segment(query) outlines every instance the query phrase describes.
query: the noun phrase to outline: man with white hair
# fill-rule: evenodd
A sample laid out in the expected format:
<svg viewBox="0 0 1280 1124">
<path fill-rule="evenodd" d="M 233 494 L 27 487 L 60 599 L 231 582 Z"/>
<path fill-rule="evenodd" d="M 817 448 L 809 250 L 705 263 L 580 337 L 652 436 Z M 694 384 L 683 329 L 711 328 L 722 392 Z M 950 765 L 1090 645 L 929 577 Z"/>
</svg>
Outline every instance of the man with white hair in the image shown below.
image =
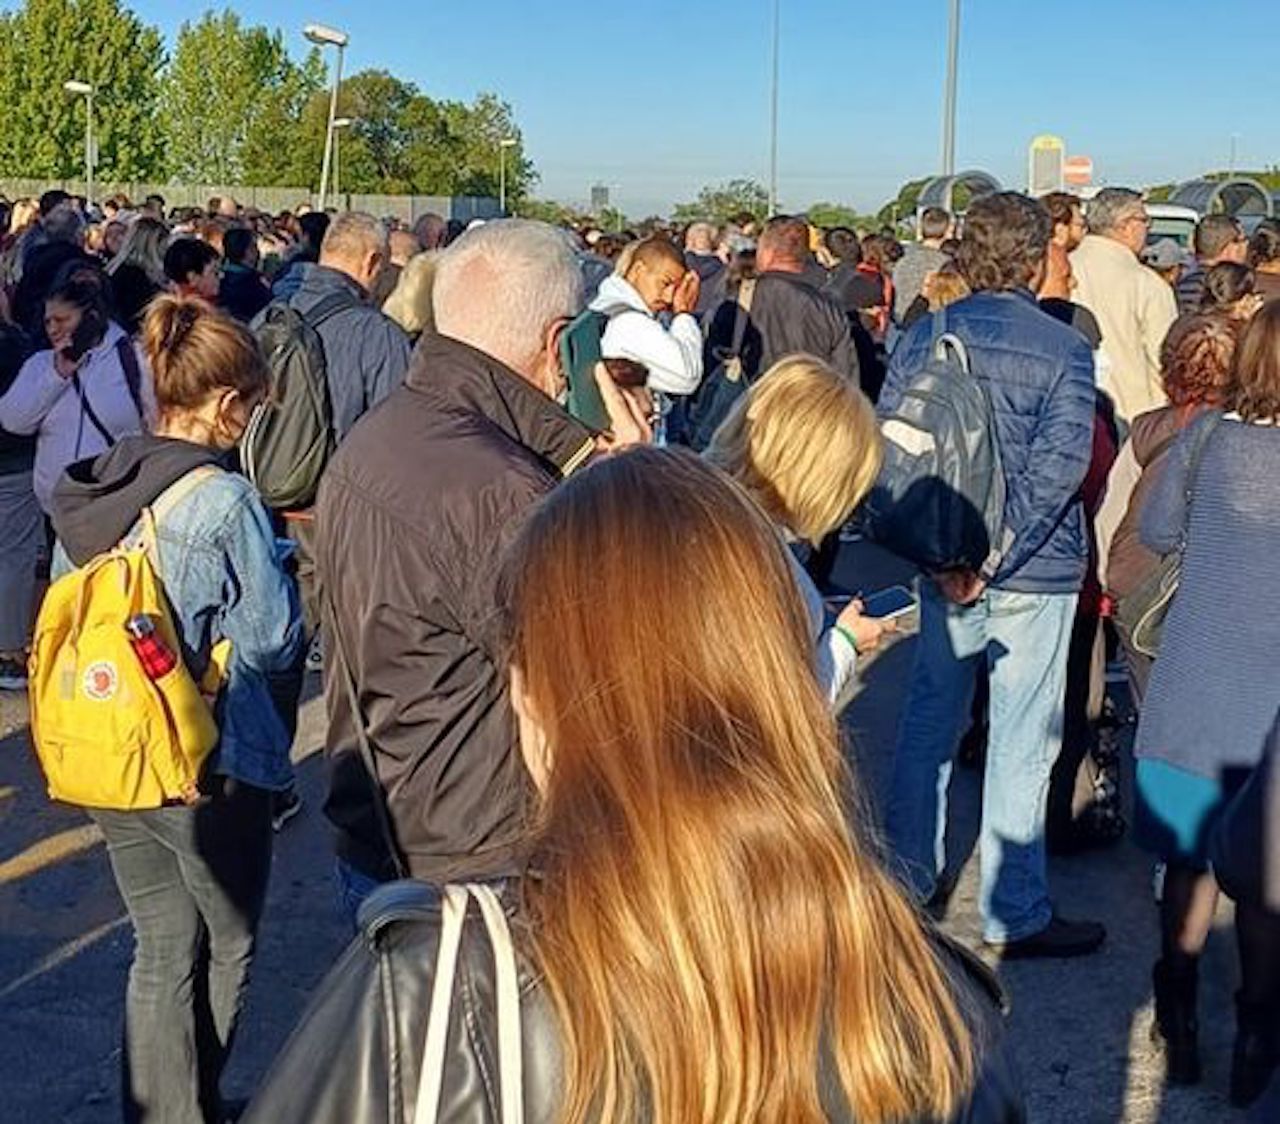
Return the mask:
<svg viewBox="0 0 1280 1124">
<path fill-rule="evenodd" d="M 505 877 L 519 871 L 526 778 L 518 755 L 500 634 L 499 562 L 505 548 L 534 504 L 601 447 L 645 439 L 644 426 L 600 368 L 596 376 L 612 421 L 612 436 L 601 440 L 556 403 L 564 387 L 559 361 L 559 336 L 580 309 L 580 273 L 565 236 L 545 224 L 503 219 L 464 234 L 440 257 L 433 290 L 437 334 L 422 337 L 402 386 L 355 428 L 328 467 L 317 502 L 317 564 L 326 629 L 329 786 L 326 813 L 337 829 L 338 870 L 345 908 L 353 921 L 359 902 L 376 884 L 404 873 L 429 883 Z"/>
<path fill-rule="evenodd" d="M 1098 384 L 1113 400 L 1117 416 L 1126 421 L 1166 403 L 1161 376 L 1161 347 L 1178 313 L 1171 286 L 1139 260 L 1150 230 L 1150 219 L 1142 195 L 1126 188 L 1105 188 L 1089 202 L 1087 212 L 1088 234 L 1071 256 L 1072 272 L 1077 285 L 1073 299 L 1092 313 L 1101 327 L 1102 343 L 1098 359 Z"/>
</svg>

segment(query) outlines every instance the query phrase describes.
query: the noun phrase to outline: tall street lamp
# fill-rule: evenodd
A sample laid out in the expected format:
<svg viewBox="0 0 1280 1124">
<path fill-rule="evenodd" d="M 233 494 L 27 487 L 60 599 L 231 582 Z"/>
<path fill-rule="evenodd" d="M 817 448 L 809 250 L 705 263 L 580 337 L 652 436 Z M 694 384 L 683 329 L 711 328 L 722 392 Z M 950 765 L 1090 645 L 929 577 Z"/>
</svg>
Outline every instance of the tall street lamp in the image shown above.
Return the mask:
<svg viewBox="0 0 1280 1124">
<path fill-rule="evenodd" d="M 770 217 L 776 215 L 778 208 L 778 102 L 779 68 L 780 12 L 780 0 L 774 0 L 773 11 L 771 107 L 771 141 L 770 174 L 769 209 Z"/>
<path fill-rule="evenodd" d="M 960 0 L 951 0 L 946 79 L 944 92 L 943 115 L 942 173 L 946 176 L 954 175 L 955 169 L 956 109 L 958 57 L 960 18 Z"/>
<path fill-rule="evenodd" d="M 89 83 L 77 80 L 67 80 L 63 87 L 66 92 L 78 96 L 84 96 L 86 100 L 85 169 L 86 195 L 87 206 L 92 204 L 94 191 L 93 185 L 94 155 L 93 122 L 93 109 L 94 87 Z"/>
<path fill-rule="evenodd" d="M 352 117 L 339 117 L 334 119 L 332 127 L 334 132 L 333 145 L 333 194 L 336 199 L 341 197 L 340 182 L 340 131 L 349 128 L 356 122 Z"/>
<path fill-rule="evenodd" d="M 304 27 L 304 36 L 316 46 L 335 46 L 337 52 L 326 132 L 326 136 L 318 203 L 318 209 L 322 214 L 325 210 L 327 187 L 332 156 L 334 136 L 334 125 L 337 114 L 337 104 L 343 64 L 343 53 L 349 41 L 349 36 L 344 32 L 319 24 L 309 24 Z"/>
<path fill-rule="evenodd" d="M 507 195 L 506 160 L 506 153 L 507 149 L 515 147 L 517 143 L 516 139 L 508 137 L 498 141 L 500 169 L 500 213 L 505 218 L 507 211 L 506 199 Z"/>
</svg>

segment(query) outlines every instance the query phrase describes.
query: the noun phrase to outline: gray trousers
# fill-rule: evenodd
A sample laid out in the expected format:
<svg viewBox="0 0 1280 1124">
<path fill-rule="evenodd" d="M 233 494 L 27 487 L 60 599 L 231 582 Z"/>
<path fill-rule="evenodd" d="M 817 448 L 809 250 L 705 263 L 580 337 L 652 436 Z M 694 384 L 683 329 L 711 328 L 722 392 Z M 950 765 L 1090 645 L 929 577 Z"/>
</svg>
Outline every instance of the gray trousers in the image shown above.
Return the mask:
<svg viewBox="0 0 1280 1124">
<path fill-rule="evenodd" d="M 33 492 L 31 472 L 0 475 L 0 652 L 19 652 L 28 645 L 33 613 L 38 559 L 44 540 L 43 515 Z"/>
<path fill-rule="evenodd" d="M 129 1124 L 220 1124 L 223 1119 L 219 1086 L 242 1005 L 268 881 L 272 844 L 270 792 L 223 777 L 213 777 L 211 799 L 197 807 L 175 806 L 143 811 L 91 811 L 105 838 L 115 878 L 134 928 L 136 944 L 126 998 L 122 1086 L 123 1118 Z"/>
</svg>

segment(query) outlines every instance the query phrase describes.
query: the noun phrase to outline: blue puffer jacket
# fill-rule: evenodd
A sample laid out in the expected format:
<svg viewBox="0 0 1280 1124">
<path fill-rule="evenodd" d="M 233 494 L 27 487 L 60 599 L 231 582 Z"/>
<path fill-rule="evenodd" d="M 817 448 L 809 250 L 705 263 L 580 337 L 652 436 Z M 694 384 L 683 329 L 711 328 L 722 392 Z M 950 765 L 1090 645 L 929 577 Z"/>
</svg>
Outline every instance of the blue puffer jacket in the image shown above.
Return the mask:
<svg viewBox="0 0 1280 1124">
<path fill-rule="evenodd" d="M 1087 536 L 1079 492 L 1090 462 L 1095 401 L 1093 354 L 1085 337 L 1041 311 L 1028 291 L 978 293 L 945 309 L 945 330 L 956 334 L 968 348 L 973 375 L 985 382 L 991 396 L 1007 489 L 1005 520 L 1013 539 L 989 583 L 998 589 L 1030 593 L 1071 593 L 1080 591 L 1087 564 Z M 908 331 L 895 349 L 877 409 L 882 417 L 895 412 L 909 383 L 927 364 L 933 329 L 932 317 L 925 317 Z"/>
</svg>

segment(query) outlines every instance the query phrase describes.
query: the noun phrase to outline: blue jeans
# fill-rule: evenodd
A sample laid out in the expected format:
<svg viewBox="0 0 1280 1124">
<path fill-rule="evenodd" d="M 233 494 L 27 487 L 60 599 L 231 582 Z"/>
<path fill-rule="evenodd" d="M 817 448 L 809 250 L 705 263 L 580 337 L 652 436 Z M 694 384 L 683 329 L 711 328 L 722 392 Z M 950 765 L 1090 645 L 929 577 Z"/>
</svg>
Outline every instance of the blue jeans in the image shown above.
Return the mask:
<svg viewBox="0 0 1280 1124">
<path fill-rule="evenodd" d="M 966 722 L 979 660 L 985 660 L 990 676 L 990 720 L 980 841 L 981 880 L 980 899 L 985 939 L 996 944 L 1017 940 L 1041 931 L 1053 917 L 1047 886 L 1044 828 L 1050 773 L 1061 747 L 1067 658 L 1077 596 L 988 590 L 974 606 L 960 607 L 946 601 L 931 580 L 921 581 L 921 621 L 914 668 L 899 728 L 887 828 L 893 851 L 904 864 L 910 884 L 923 901 L 929 899 L 945 863 L 945 836 L 951 763 Z"/>
</svg>

